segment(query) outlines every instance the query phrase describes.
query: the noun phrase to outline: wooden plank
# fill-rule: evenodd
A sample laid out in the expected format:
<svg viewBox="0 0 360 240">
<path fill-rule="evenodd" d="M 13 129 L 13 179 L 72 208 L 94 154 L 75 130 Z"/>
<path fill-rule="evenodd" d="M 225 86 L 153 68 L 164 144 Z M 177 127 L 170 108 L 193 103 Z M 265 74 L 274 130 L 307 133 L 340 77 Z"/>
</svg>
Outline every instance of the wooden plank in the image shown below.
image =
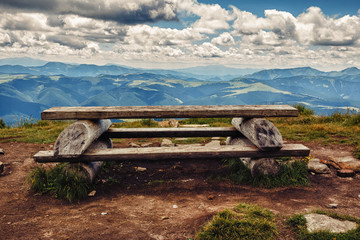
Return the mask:
<svg viewBox="0 0 360 240">
<path fill-rule="evenodd" d="M 101 136 L 108 138 L 146 138 L 169 137 L 226 137 L 230 136 L 235 137 L 240 137 L 243 135 L 233 127 L 204 127 L 202 128 L 111 128 Z"/>
<path fill-rule="evenodd" d="M 204 158 L 202 159 L 219 158 L 249 157 L 253 158 L 270 157 L 297 156 L 308 156 L 310 152 L 309 149 L 301 144 L 288 144 L 278 151 L 265 152 L 260 150 L 255 147 L 247 146 L 222 146 L 215 148 L 209 148 L 202 146 L 201 147 L 195 146 L 163 147 L 141 148 L 120 148 L 101 150 L 91 150 L 87 151 L 81 156 L 77 158 L 65 158 L 55 157 L 53 151 L 41 151 L 34 155 L 35 162 L 77 162 L 82 161 L 86 162 L 91 161 L 111 161 L 134 160 L 158 160 L 181 159 L 189 159 Z"/>
<path fill-rule="evenodd" d="M 101 107 L 54 107 L 44 111 L 40 114 L 43 120 L 58 120 L 81 119 L 124 119 L 147 118 L 195 118 L 230 117 L 243 117 L 247 118 L 260 117 L 295 117 L 299 115 L 297 109 L 288 105 L 229 105 L 185 106 L 179 105 L 181 106 L 123 106 Z"/>
</svg>

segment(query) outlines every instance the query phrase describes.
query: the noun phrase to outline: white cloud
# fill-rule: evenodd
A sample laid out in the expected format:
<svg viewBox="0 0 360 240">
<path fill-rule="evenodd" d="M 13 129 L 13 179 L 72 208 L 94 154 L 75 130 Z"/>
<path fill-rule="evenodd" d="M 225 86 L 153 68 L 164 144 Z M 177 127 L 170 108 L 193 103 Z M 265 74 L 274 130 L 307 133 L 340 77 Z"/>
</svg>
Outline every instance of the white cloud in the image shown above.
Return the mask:
<svg viewBox="0 0 360 240">
<path fill-rule="evenodd" d="M 193 49 L 193 53 L 195 56 L 202 57 L 207 57 L 205 58 L 212 57 L 222 57 L 227 53 L 225 53 L 217 47 L 207 41 L 199 46 L 194 46 Z"/>
<path fill-rule="evenodd" d="M 272 10 L 265 10 L 265 18 L 258 17 L 249 12 L 241 11 L 233 6 L 233 8 L 236 19 L 233 25 L 234 30 L 233 33 L 241 36 L 252 35 L 251 39 L 257 44 L 268 44 L 275 45 L 288 43 L 288 40 L 296 41 L 300 44 L 309 45 L 332 46 L 341 46 L 359 44 L 360 34 L 360 17 L 347 15 L 340 18 L 336 18 L 326 17 L 318 7 L 311 7 L 305 12 L 296 17 L 287 12 Z"/>
<path fill-rule="evenodd" d="M 211 41 L 212 44 L 224 46 L 230 46 L 235 44 L 234 38 L 232 37 L 230 33 L 226 32 L 225 32 L 214 38 Z"/>
<path fill-rule="evenodd" d="M 176 3 L 177 9 L 181 11 L 185 11 L 189 14 L 193 14 L 201 18 L 192 24 L 193 28 L 198 31 L 204 33 L 212 34 L 221 29 L 229 29 L 230 27 L 228 22 L 234 19 L 231 12 L 223 8 L 217 4 L 200 4 L 196 1 L 187 0 L 183 1 L 175 1 Z"/>
<path fill-rule="evenodd" d="M 314 67 L 355 65 L 359 67 L 360 57 L 360 15 L 338 17 L 325 15 L 320 8 L 311 7 L 297 17 L 290 13 L 273 9 L 265 10 L 263 18 L 234 7 L 226 9 L 217 4 L 209 4 L 199 3 L 195 0 L 137 0 L 133 1 L 117 0 L 102 1 L 61 0 L 2 0 L 0 4 L 0 53 L 2 57 L 20 55 L 42 56 L 72 62 L 76 59 L 87 59 L 86 62 L 114 62 L 118 61 L 152 63 L 160 62 L 168 64 L 179 62 L 191 65 L 208 63 L 239 64 L 248 66 L 273 67 L 300 66 L 309 65 Z M 157 25 L 155 21 L 171 21 L 168 25 L 164 22 Z M 177 28 L 169 28 L 173 22 Z"/>
</svg>

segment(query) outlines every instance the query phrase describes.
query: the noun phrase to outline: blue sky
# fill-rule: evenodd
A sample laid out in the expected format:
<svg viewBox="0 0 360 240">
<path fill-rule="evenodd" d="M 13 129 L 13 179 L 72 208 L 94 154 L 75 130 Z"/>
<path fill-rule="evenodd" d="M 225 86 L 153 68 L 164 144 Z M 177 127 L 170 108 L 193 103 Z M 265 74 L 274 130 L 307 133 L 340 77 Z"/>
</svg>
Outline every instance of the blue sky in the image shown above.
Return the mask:
<svg viewBox="0 0 360 240">
<path fill-rule="evenodd" d="M 355 1 L 344 0 L 340 1 L 288 1 L 252 1 L 150 0 L 94 0 L 90 1 L 74 0 L 1 0 L 0 5 L 0 54 L 1 58 L 31 57 L 49 61 L 59 61 L 77 63 L 91 63 L 100 65 L 110 63 L 149 68 L 177 68 L 218 64 L 240 68 L 284 68 L 310 66 L 322 70 L 338 70 L 349 67 L 360 67 L 360 4 Z"/>
</svg>

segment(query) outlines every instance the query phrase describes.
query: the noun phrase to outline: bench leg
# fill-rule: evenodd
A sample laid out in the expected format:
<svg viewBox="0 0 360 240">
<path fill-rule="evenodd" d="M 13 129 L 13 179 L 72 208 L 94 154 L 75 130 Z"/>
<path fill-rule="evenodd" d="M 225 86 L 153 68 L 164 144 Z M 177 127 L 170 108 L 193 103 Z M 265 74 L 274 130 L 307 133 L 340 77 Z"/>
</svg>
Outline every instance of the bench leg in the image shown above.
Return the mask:
<svg viewBox="0 0 360 240">
<path fill-rule="evenodd" d="M 267 175 L 275 175 L 279 173 L 281 169 L 280 166 L 279 162 L 278 162 L 273 158 L 261 158 L 257 159 L 247 158 L 239 158 L 239 160 L 243 162 L 245 166 L 249 168 L 253 177 L 254 177 L 260 174 Z M 244 138 L 232 137 L 228 137 L 225 144 L 230 145 L 249 146 L 253 145 L 248 139 Z"/>
</svg>

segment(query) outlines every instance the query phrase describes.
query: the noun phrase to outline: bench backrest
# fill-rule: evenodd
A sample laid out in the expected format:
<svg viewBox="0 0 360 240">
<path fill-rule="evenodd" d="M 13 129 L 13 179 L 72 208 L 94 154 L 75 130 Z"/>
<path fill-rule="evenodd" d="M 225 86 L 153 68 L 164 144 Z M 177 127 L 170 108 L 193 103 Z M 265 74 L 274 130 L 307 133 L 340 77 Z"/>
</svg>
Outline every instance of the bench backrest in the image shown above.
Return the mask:
<svg viewBox="0 0 360 240">
<path fill-rule="evenodd" d="M 213 105 L 201 106 L 197 105 L 191 106 L 177 105 L 179 106 L 124 106 L 98 107 L 54 107 L 46 110 L 41 113 L 41 118 L 44 120 L 53 120 L 90 119 L 125 119 L 148 118 L 202 118 L 225 117 L 261 118 L 262 117 L 297 117 L 298 113 L 297 109 L 288 105 Z"/>
</svg>

